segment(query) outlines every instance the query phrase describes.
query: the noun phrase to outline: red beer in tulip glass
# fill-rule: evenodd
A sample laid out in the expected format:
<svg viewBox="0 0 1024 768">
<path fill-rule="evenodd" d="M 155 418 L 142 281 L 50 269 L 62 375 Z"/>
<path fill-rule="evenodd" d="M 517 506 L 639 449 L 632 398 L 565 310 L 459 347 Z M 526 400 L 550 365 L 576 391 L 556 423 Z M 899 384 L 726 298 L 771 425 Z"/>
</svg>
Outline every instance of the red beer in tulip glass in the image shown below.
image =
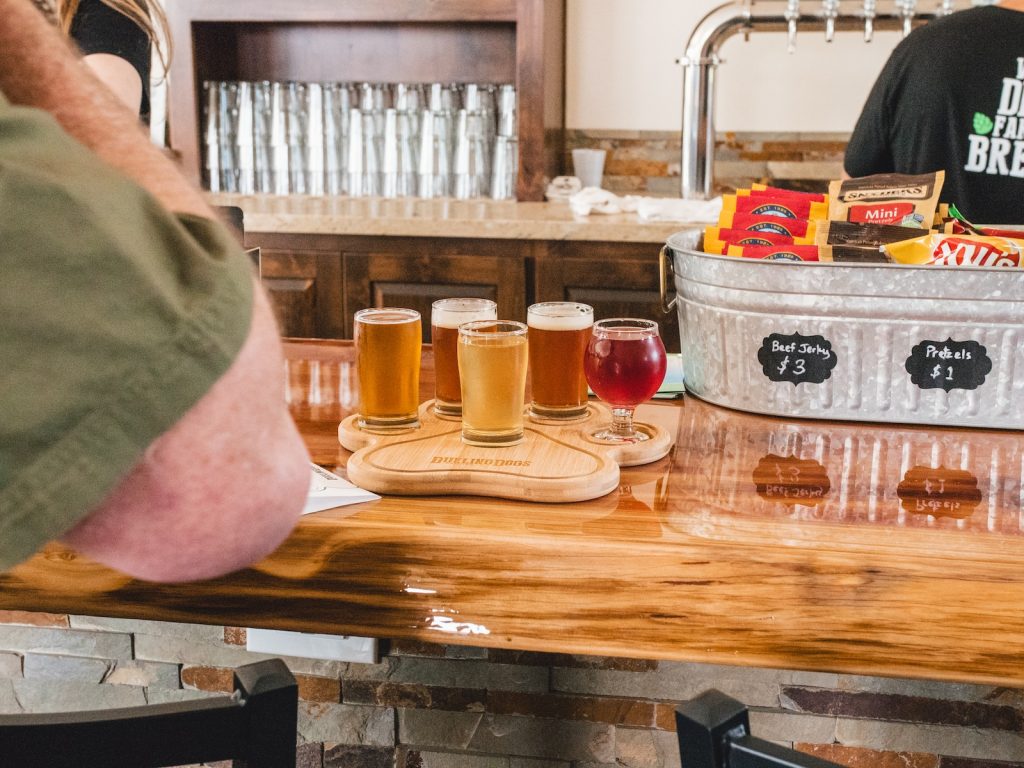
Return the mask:
<svg viewBox="0 0 1024 768">
<path fill-rule="evenodd" d="M 599 429 L 591 435 L 596 440 L 615 443 L 632 443 L 647 440 L 650 436 L 642 430 L 635 429 L 632 419 L 634 408 L 655 394 L 663 382 L 666 371 L 666 355 L 656 322 L 632 318 L 615 318 L 598 321 L 594 324 L 584 361 L 584 370 L 588 384 L 597 396 L 612 408 L 612 424 Z"/>
</svg>

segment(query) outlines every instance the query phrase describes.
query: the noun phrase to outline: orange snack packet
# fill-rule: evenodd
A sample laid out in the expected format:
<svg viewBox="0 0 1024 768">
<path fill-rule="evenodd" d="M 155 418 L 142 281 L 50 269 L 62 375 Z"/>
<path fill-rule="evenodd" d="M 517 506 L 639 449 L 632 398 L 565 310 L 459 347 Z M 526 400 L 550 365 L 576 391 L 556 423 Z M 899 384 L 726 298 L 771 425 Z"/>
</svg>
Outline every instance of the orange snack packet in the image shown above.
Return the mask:
<svg viewBox="0 0 1024 768">
<path fill-rule="evenodd" d="M 790 219 L 774 215 L 750 214 L 723 211 L 719 219 L 719 226 L 724 229 L 738 229 L 779 234 L 795 238 L 814 238 L 818 222 L 804 219 Z"/>
<path fill-rule="evenodd" d="M 1024 260 L 1024 239 L 960 234 L 956 235 L 937 233 L 882 246 L 886 253 L 897 263 L 920 265 L 997 267 L 1021 267 Z"/>
<path fill-rule="evenodd" d="M 816 245 L 806 245 L 784 244 L 783 245 L 761 246 L 729 246 L 725 254 L 730 256 L 753 259 L 779 261 L 821 261 L 821 248 Z"/>
<path fill-rule="evenodd" d="M 787 196 L 804 197 L 815 202 L 828 202 L 828 195 L 824 193 L 815 193 L 796 190 L 790 190 L 759 183 L 752 183 L 750 190 L 737 190 L 737 195 L 745 194 L 755 196 L 759 194 L 763 194 L 771 196 Z"/>
<path fill-rule="evenodd" d="M 730 229 L 710 226 L 705 228 L 704 241 L 704 252 L 709 253 L 723 255 L 728 246 L 763 246 L 793 244 L 810 244 L 814 241 L 807 238 L 801 238 L 797 239 L 771 232 Z"/>
<path fill-rule="evenodd" d="M 785 196 L 751 196 L 723 195 L 723 214 L 733 213 L 741 214 L 769 215 L 792 219 L 826 219 L 829 207 L 826 202 L 816 202 L 805 197 Z"/>
</svg>

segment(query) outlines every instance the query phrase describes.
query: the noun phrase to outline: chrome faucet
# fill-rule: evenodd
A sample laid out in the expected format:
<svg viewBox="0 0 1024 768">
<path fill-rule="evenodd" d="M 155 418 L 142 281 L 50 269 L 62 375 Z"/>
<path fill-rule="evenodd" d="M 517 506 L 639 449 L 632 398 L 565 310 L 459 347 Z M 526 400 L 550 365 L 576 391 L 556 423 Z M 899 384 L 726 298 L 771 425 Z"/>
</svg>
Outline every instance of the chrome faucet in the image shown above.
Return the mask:
<svg viewBox="0 0 1024 768">
<path fill-rule="evenodd" d="M 822 14 L 825 20 L 825 38 L 826 42 L 832 42 L 834 38 L 836 23 L 839 13 L 840 0 L 822 0 Z"/>
<path fill-rule="evenodd" d="M 917 0 L 896 0 L 896 2 L 902 22 L 902 33 L 904 38 L 911 32 L 913 24 L 913 19 L 916 12 L 916 6 Z"/>
<path fill-rule="evenodd" d="M 871 42 L 873 38 L 874 26 L 874 22 L 876 15 L 877 0 L 863 0 L 864 26 L 864 38 L 865 42 Z M 952 2 L 952 0 L 945 0 L 948 2 Z"/>
<path fill-rule="evenodd" d="M 788 53 L 793 54 L 796 48 L 796 40 L 798 20 L 800 15 L 800 0 L 788 0 L 786 9 L 784 14 L 788 27 L 788 42 L 787 49 Z"/>
<path fill-rule="evenodd" d="M 953 13 L 955 4 L 955 0 L 941 0 L 941 6 L 940 4 L 939 14 L 944 16 Z"/>
</svg>

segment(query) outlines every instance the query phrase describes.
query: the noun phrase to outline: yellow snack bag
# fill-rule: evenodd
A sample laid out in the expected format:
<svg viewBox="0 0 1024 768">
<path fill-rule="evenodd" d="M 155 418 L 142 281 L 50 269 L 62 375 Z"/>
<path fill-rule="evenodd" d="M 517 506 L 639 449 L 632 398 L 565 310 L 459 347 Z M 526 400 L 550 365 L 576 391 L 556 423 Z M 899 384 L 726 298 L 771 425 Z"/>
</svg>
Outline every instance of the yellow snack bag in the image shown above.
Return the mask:
<svg viewBox="0 0 1024 768">
<path fill-rule="evenodd" d="M 958 234 L 935 233 L 909 240 L 883 245 L 884 251 L 897 263 L 919 265 L 1005 267 L 1021 267 L 1024 253 L 1024 240 L 1001 237 Z"/>
</svg>

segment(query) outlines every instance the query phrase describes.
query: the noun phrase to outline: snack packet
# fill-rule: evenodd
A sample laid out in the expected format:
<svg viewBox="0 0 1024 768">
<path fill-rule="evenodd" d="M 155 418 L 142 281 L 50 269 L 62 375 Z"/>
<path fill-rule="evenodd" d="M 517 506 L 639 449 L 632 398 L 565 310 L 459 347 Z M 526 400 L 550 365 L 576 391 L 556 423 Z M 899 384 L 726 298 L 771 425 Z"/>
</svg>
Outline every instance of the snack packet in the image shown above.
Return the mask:
<svg viewBox="0 0 1024 768">
<path fill-rule="evenodd" d="M 785 196 L 751 196 L 723 195 L 723 213 L 769 215 L 792 219 L 822 219 L 827 218 L 829 207 L 826 202 L 815 202 L 805 197 Z"/>
<path fill-rule="evenodd" d="M 914 228 L 896 226 L 892 225 L 866 224 L 838 221 L 826 221 L 820 223 L 815 232 L 814 242 L 819 245 L 854 245 L 873 246 L 910 239 L 920 236 L 920 231 Z"/>
<path fill-rule="evenodd" d="M 763 246 L 793 244 L 813 244 L 812 240 L 808 238 L 801 238 L 797 239 L 771 232 L 760 232 L 747 230 L 727 229 L 710 226 L 705 228 L 704 241 L 704 252 L 709 253 L 723 255 L 729 245 L 742 246 Z"/>
<path fill-rule="evenodd" d="M 904 264 L 948 266 L 1021 267 L 1024 253 L 1024 239 L 960 234 L 935 233 L 914 239 L 884 245 L 883 249 L 895 262 Z"/>
<path fill-rule="evenodd" d="M 890 263 L 890 258 L 877 247 L 845 245 L 836 246 L 822 245 L 779 245 L 775 246 L 728 246 L 726 255 L 745 258 L 778 261 L 785 261 L 863 263 Z"/>
<path fill-rule="evenodd" d="M 795 238 L 814 238 L 817 222 L 804 219 L 793 219 L 772 215 L 735 213 L 735 211 L 722 211 L 719 220 L 719 226 L 724 229 L 740 229 L 761 232 L 768 232 Z"/>
<path fill-rule="evenodd" d="M 823 193 L 816 193 L 794 190 L 790 190 L 759 183 L 752 183 L 750 190 L 737 190 L 737 195 L 747 194 L 749 196 L 767 195 L 772 196 L 787 196 L 804 197 L 815 202 L 827 202 L 828 198 L 827 194 Z"/>
<path fill-rule="evenodd" d="M 831 181 L 829 189 L 830 200 L 828 218 L 832 220 L 867 223 L 893 225 L 923 229 L 931 229 L 938 207 L 938 200 L 944 180 L 944 170 L 921 175 L 883 174 L 851 179 Z"/>
</svg>

